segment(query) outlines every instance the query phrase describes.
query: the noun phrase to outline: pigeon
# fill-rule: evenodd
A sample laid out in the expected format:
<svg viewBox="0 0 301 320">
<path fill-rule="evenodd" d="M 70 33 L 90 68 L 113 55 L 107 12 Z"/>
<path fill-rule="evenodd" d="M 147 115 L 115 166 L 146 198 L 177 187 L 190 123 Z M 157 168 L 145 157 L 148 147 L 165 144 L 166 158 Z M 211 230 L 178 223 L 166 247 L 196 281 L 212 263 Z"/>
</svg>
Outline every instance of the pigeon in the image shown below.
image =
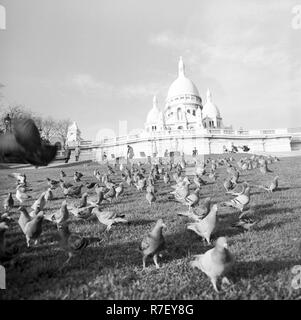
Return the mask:
<svg viewBox="0 0 301 320">
<path fill-rule="evenodd" d="M 146 192 L 148 193 L 152 193 L 155 194 L 156 192 L 155 188 L 153 184 L 148 184 L 146 188 Z"/>
<path fill-rule="evenodd" d="M 107 226 L 106 231 L 109 231 L 111 228 L 113 224 L 121 223 L 125 223 L 129 222 L 125 219 L 124 220 L 124 215 L 118 215 L 117 213 L 110 211 L 101 211 L 99 207 L 95 207 L 94 209 L 93 207 L 92 213 L 95 214 L 100 223 L 105 225 Z"/>
<path fill-rule="evenodd" d="M 165 249 L 165 242 L 164 237 L 162 233 L 162 229 L 167 227 L 166 226 L 161 218 L 156 223 L 155 227 L 152 230 L 148 235 L 144 237 L 139 248 L 141 251 L 143 255 L 143 269 L 145 269 L 146 265 L 146 258 L 151 255 L 153 255 L 153 260 L 157 269 L 159 269 L 158 259 L 158 255 L 159 255 L 161 251 Z"/>
<path fill-rule="evenodd" d="M 69 222 L 63 222 L 65 223 L 58 224 L 58 232 L 60 240 L 59 239 L 59 244 L 61 248 L 62 249 L 66 252 L 68 253 L 68 258 L 62 266 L 61 268 L 70 262 L 71 258 L 75 255 L 82 252 L 82 250 L 86 248 L 89 244 L 89 243 L 88 239 L 83 237 L 78 234 L 74 233 L 71 233 L 70 229 L 69 228 Z"/>
<path fill-rule="evenodd" d="M 185 198 L 183 203 L 189 207 L 189 210 L 191 210 L 191 208 L 195 206 L 199 203 L 200 199 L 200 190 L 198 187 L 194 192 L 190 194 L 186 197 Z"/>
<path fill-rule="evenodd" d="M 214 204 L 211 209 L 208 215 L 204 218 L 198 222 L 189 223 L 186 228 L 193 231 L 201 237 L 205 239 L 206 239 L 207 243 L 210 244 L 210 239 L 211 235 L 214 230 L 216 225 L 217 215 L 217 204 Z"/>
<path fill-rule="evenodd" d="M 258 220 L 255 220 L 251 218 L 246 218 L 239 219 L 236 223 L 232 224 L 232 227 L 242 229 L 246 231 L 247 231 L 253 228 L 258 222 Z"/>
<path fill-rule="evenodd" d="M 54 222 L 58 225 L 65 223 L 69 218 L 69 211 L 67 207 L 67 203 L 66 200 L 64 200 L 61 205 L 61 207 L 58 211 L 45 215 L 45 220 L 52 221 L 50 222 Z"/>
<path fill-rule="evenodd" d="M 190 211 L 180 212 L 176 213 L 181 216 L 185 216 L 189 218 L 190 220 L 191 218 L 194 222 L 198 222 L 201 221 L 202 218 L 196 214 L 192 211 L 188 210 Z"/>
<path fill-rule="evenodd" d="M 48 186 L 52 189 L 57 189 L 55 188 L 59 185 L 59 181 L 54 180 L 49 178 L 46 178 Z"/>
<path fill-rule="evenodd" d="M 8 175 L 8 176 L 16 179 L 17 180 L 17 184 L 22 184 L 26 185 L 27 183 L 26 179 L 26 175 L 25 174 L 17 173 L 11 173 L 9 174 Z"/>
<path fill-rule="evenodd" d="M 39 211 L 40 212 L 44 213 L 40 210 L 40 208 L 41 207 L 37 206 L 33 209 L 34 210 L 30 212 L 29 215 L 31 218 L 32 218 L 38 215 Z"/>
<path fill-rule="evenodd" d="M 237 185 L 233 190 L 229 190 L 229 191 L 225 193 L 227 194 L 231 194 L 229 195 L 237 196 L 243 194 L 248 184 L 246 183 L 248 182 L 244 182 L 244 183 Z"/>
<path fill-rule="evenodd" d="M 15 195 L 17 200 L 22 204 L 25 201 L 32 198 L 31 197 L 31 196 L 26 193 L 26 189 L 22 186 L 20 185 L 18 185 L 16 191 L 16 195 Z"/>
<path fill-rule="evenodd" d="M 150 205 L 157 200 L 156 199 L 156 198 L 153 192 L 151 191 L 147 191 L 146 195 L 146 199 L 149 203 Z"/>
<path fill-rule="evenodd" d="M 207 197 L 197 206 L 193 209 L 193 212 L 202 219 L 210 212 L 211 198 L 209 197 Z"/>
<path fill-rule="evenodd" d="M 116 199 L 124 193 L 124 187 L 123 182 L 120 182 L 118 186 L 115 188 L 116 194 Z"/>
<path fill-rule="evenodd" d="M 216 181 L 217 177 L 216 171 L 211 171 L 208 175 L 209 179 L 214 180 L 212 181 Z"/>
<path fill-rule="evenodd" d="M 167 171 L 166 173 L 165 171 L 164 177 L 163 175 L 163 180 L 165 184 L 169 184 L 171 180 L 170 176 Z"/>
<path fill-rule="evenodd" d="M 264 189 L 269 192 L 271 193 L 275 191 L 276 189 L 277 191 L 278 186 L 278 182 L 279 176 L 276 176 L 270 184 L 269 186 L 261 186 L 261 185 L 257 187 Z"/>
<path fill-rule="evenodd" d="M 112 202 L 112 201 L 116 196 L 116 191 L 114 185 L 112 184 L 109 189 L 109 191 L 104 194 L 104 200 L 106 200 L 110 202 Z"/>
<path fill-rule="evenodd" d="M 83 186 L 83 184 L 81 184 L 77 186 L 72 186 L 67 188 L 63 188 L 63 192 L 66 198 L 67 197 L 80 197 L 81 195 L 81 190 Z"/>
<path fill-rule="evenodd" d="M 223 185 L 226 190 L 227 193 L 228 191 L 233 189 L 235 186 L 235 185 L 232 180 L 233 179 L 229 177 L 224 181 Z"/>
<path fill-rule="evenodd" d="M 92 215 L 92 210 L 93 210 L 95 206 L 94 205 L 90 205 L 90 206 L 83 207 L 81 208 L 72 206 L 69 208 L 71 213 L 77 218 L 86 220 L 90 218 Z"/>
<path fill-rule="evenodd" d="M 86 192 L 82 194 L 81 198 L 77 207 L 79 208 L 83 208 L 86 207 L 88 202 L 87 203 L 88 193 L 87 194 Z"/>
<path fill-rule="evenodd" d="M 234 263 L 234 259 L 232 255 L 228 249 L 227 241 L 225 237 L 219 237 L 217 240 L 214 248 L 210 249 L 203 254 L 197 255 L 194 256 L 194 260 L 190 262 L 190 266 L 194 268 L 198 268 L 207 275 L 210 279 L 215 291 L 219 292 L 217 286 L 217 282 L 220 277 L 222 277 L 222 282 L 224 283 L 231 284 L 226 276 L 226 275 L 231 269 Z"/>
<path fill-rule="evenodd" d="M 82 177 L 83 177 L 83 174 L 77 171 L 75 171 L 74 174 L 73 178 L 75 182 L 80 182 Z"/>
<path fill-rule="evenodd" d="M 89 201 L 89 205 L 97 206 L 101 205 L 101 204 L 104 199 L 104 195 L 103 191 L 97 191 L 97 196 L 96 200 L 91 200 Z"/>
<path fill-rule="evenodd" d="M 138 191 L 142 191 L 146 186 L 146 178 L 141 178 L 143 179 L 139 179 L 136 184 L 135 184 Z"/>
<path fill-rule="evenodd" d="M 171 192 L 174 196 L 176 201 L 183 203 L 185 202 L 185 198 L 189 195 L 189 184 L 181 186 L 176 186 L 176 190 Z"/>
<path fill-rule="evenodd" d="M 203 180 L 200 175 L 195 175 L 193 181 L 195 184 L 197 188 L 201 188 L 201 186 L 206 184 L 206 181 Z"/>
<path fill-rule="evenodd" d="M 60 184 L 59 182 L 61 189 L 62 187 L 62 190 L 66 188 L 69 188 L 73 186 L 73 184 L 66 182 L 62 179 L 59 180 Z"/>
<path fill-rule="evenodd" d="M 242 194 L 237 195 L 237 197 L 229 201 L 222 203 L 222 206 L 227 206 L 231 207 L 236 208 L 242 213 L 247 205 L 250 201 L 250 186 L 247 185 L 245 189 Z M 242 214 L 239 216 L 241 217 L 244 215 Z"/>
<path fill-rule="evenodd" d="M 94 170 L 94 175 L 97 180 L 100 181 L 102 180 L 102 177 L 99 171 L 98 170 Z"/>
<path fill-rule="evenodd" d="M 89 182 L 91 183 L 87 182 L 86 185 L 87 189 L 93 189 L 96 185 L 98 183 L 94 182 Z"/>
<path fill-rule="evenodd" d="M 45 198 L 46 202 L 49 201 L 53 200 L 54 198 L 51 186 L 50 189 L 49 187 L 45 193 Z"/>
<path fill-rule="evenodd" d="M 14 205 L 14 200 L 12 196 L 12 194 L 10 191 L 8 195 L 4 200 L 4 201 L 3 205 L 4 209 L 6 212 L 12 209 Z"/>
<path fill-rule="evenodd" d="M 66 173 L 62 170 L 60 172 L 60 178 L 62 179 L 66 177 Z"/>
<path fill-rule="evenodd" d="M 41 212 L 42 211 L 46 204 L 46 200 L 45 198 L 46 192 L 43 192 L 39 197 L 33 204 L 31 207 L 34 211 L 38 206 Z"/>
<path fill-rule="evenodd" d="M 18 222 L 26 238 L 27 246 L 30 247 L 31 240 L 35 240 L 35 244 L 37 244 L 39 236 L 41 235 L 42 231 L 42 225 L 44 217 L 43 212 L 41 212 L 36 216 L 32 218 L 30 217 L 28 213 L 24 207 L 20 207 L 19 210 L 20 212 L 20 216 Z"/>
</svg>

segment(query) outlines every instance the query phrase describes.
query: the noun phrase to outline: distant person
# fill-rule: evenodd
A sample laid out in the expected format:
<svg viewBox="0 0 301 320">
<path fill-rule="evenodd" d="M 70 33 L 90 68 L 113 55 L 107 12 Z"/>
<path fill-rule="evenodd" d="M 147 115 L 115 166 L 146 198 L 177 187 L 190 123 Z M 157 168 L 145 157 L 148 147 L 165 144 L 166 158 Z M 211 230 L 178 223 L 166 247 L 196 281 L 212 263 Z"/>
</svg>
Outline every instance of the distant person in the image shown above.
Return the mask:
<svg viewBox="0 0 301 320">
<path fill-rule="evenodd" d="M 28 163 L 37 167 L 40 166 L 46 166 L 56 157 L 57 149 L 56 145 L 51 145 L 45 144 L 42 140 L 38 129 L 35 123 L 32 119 L 24 119 L 20 120 L 14 120 L 11 132 L 7 132 L 0 135 L 0 162 L 7 163 Z"/>
<path fill-rule="evenodd" d="M 164 157 L 168 157 L 169 155 L 169 153 L 167 149 L 166 149 L 164 153 Z"/>
<path fill-rule="evenodd" d="M 195 147 L 192 153 L 192 156 L 195 157 L 197 156 L 198 152 L 196 148 L 197 147 Z"/>
<path fill-rule="evenodd" d="M 65 163 L 68 163 L 70 159 L 71 155 L 71 150 L 66 144 L 65 149 Z"/>
<path fill-rule="evenodd" d="M 134 155 L 134 153 L 133 148 L 129 145 L 126 147 L 128 148 L 127 151 L 127 155 L 128 159 L 133 159 Z"/>
<path fill-rule="evenodd" d="M 79 160 L 80 152 L 80 147 L 78 146 L 76 146 L 75 151 L 75 161 L 77 162 Z"/>
</svg>

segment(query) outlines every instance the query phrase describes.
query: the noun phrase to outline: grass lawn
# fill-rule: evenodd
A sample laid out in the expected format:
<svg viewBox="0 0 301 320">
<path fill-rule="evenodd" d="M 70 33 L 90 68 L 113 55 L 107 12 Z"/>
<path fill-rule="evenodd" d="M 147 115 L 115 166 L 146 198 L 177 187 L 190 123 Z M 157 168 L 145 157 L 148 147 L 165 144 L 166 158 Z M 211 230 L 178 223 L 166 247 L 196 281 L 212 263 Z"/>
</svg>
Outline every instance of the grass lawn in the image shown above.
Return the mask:
<svg viewBox="0 0 301 320">
<path fill-rule="evenodd" d="M 45 220 L 40 243 L 35 247 L 27 249 L 25 239 L 18 224 L 13 223 L 7 233 L 7 241 L 21 247 L 21 253 L 15 265 L 7 268 L 7 290 L 0 290 L 0 299 L 301 299 L 301 289 L 293 289 L 291 283 L 294 276 L 291 271 L 292 267 L 301 264 L 300 234 L 301 228 L 301 157 L 290 157 L 269 165 L 273 172 L 263 176 L 258 169 L 242 172 L 240 181 L 247 181 L 253 184 L 268 184 L 275 175 L 279 175 L 279 190 L 271 194 L 261 189 L 251 188 L 250 215 L 261 221 L 251 231 L 245 232 L 232 228 L 231 224 L 239 217 L 236 209 L 218 206 L 219 219 L 216 231 L 213 235 L 212 245 L 218 236 L 227 236 L 229 249 L 235 257 L 236 262 L 230 275 L 231 285 L 219 293 L 215 293 L 208 277 L 199 270 L 193 270 L 189 265 L 192 255 L 202 253 L 213 247 L 206 244 L 194 233 L 186 229 L 187 218 L 176 214 L 185 209 L 183 205 L 168 199 L 168 194 L 172 189 L 164 184 L 162 180 L 156 183 L 157 201 L 150 207 L 145 198 L 145 192 L 139 192 L 133 187 L 126 186 L 125 195 L 119 200 L 103 206 L 125 214 L 129 224 L 114 225 L 109 234 L 102 233 L 104 229 L 95 218 L 82 222 L 72 216 L 71 230 L 90 238 L 101 238 L 103 242 L 94 242 L 84 250 L 81 256 L 76 256 L 63 270 L 57 271 L 67 258 L 66 253 L 59 249 L 56 237 L 56 226 Z M 167 250 L 159 261 L 161 269 L 157 270 L 151 258 L 147 259 L 147 269 L 142 271 L 142 256 L 138 249 L 143 236 L 149 232 L 158 218 L 163 218 L 167 228 L 164 232 Z M 26 172 L 28 183 L 34 188 L 30 194 L 35 198 L 47 188 L 46 177 L 58 179 L 60 168 L 46 168 L 35 170 L 0 170 L 0 194 L 4 196 L 15 188 L 15 180 L 8 177 L 8 172 Z M 218 181 L 202 187 L 202 198 L 211 196 L 215 204 L 232 198 L 225 193 L 222 183 L 226 175 L 225 167 L 218 167 Z M 84 173 L 83 182 L 94 181 L 93 172 L 94 168 L 103 168 L 97 164 L 91 163 L 83 165 L 65 168 L 67 180 L 72 182 L 73 171 L 78 170 Z M 46 211 L 59 209 L 63 198 L 62 190 L 58 188 L 54 192 L 56 200 L 46 203 Z M 17 221 L 19 215 L 16 204 L 12 217 Z M 117 182 L 121 181 L 120 170 L 112 179 Z M 94 196 L 96 192 L 89 190 L 89 194 Z M 31 206 L 34 201 L 29 201 L 27 207 Z M 233 155 L 237 159 L 242 155 Z M 191 190 L 196 187 L 192 183 Z"/>
</svg>

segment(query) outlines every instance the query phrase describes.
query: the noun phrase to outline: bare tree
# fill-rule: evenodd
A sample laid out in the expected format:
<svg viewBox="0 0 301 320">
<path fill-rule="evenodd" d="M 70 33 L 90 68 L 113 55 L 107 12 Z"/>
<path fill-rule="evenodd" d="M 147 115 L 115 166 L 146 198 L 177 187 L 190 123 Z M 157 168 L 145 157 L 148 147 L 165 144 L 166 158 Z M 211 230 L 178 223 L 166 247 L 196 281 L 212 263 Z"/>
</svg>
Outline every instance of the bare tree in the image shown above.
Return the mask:
<svg viewBox="0 0 301 320">
<path fill-rule="evenodd" d="M 42 118 L 40 122 L 41 132 L 42 137 L 46 140 L 48 141 L 52 140 L 50 139 L 55 136 L 57 132 L 58 121 L 56 121 L 52 118 L 50 117 L 48 117 L 44 119 Z"/>
<path fill-rule="evenodd" d="M 71 120 L 67 119 L 63 119 L 65 120 L 60 120 L 56 121 L 55 131 L 55 135 L 59 137 L 61 139 L 63 147 L 64 146 L 65 146 L 67 138 L 68 129 L 71 124 Z"/>
</svg>

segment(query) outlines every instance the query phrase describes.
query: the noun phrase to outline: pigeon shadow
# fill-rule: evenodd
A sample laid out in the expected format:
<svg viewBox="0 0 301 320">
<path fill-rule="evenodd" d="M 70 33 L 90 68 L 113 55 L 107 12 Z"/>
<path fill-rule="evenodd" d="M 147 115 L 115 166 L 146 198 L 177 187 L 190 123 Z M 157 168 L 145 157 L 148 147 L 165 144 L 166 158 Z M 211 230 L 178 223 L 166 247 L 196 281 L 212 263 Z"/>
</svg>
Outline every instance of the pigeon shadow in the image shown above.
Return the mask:
<svg viewBox="0 0 301 320">
<path fill-rule="evenodd" d="M 277 259 L 268 261 L 266 260 L 251 261 L 237 262 L 234 264 L 233 268 L 228 275 L 236 281 L 240 279 L 252 279 L 260 275 L 265 275 L 278 272 L 286 269 L 290 269 L 296 265 L 301 265 L 301 259 L 289 260 L 284 260 Z"/>
<path fill-rule="evenodd" d="M 142 220 L 136 220 L 130 221 L 129 220 L 128 225 L 135 226 L 147 225 L 152 224 L 156 222 L 156 220 L 148 220 L 144 219 Z"/>
</svg>

